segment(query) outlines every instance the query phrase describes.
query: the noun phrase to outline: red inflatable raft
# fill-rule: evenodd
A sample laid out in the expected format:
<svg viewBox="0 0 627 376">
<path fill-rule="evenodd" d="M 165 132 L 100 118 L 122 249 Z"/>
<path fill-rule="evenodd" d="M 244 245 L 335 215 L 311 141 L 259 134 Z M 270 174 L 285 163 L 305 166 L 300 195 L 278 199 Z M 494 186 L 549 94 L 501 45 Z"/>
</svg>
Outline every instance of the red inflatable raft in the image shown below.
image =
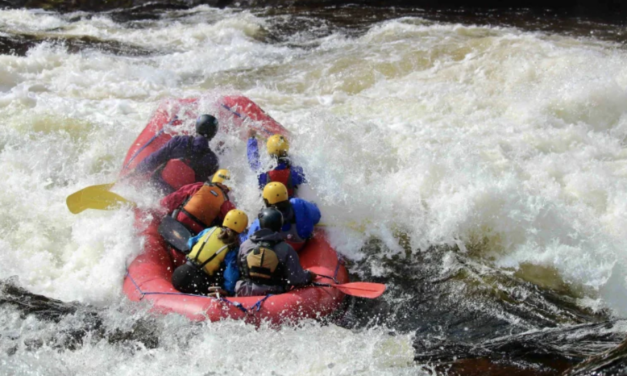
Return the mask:
<svg viewBox="0 0 627 376">
<path fill-rule="evenodd" d="M 143 252 L 130 265 L 122 288 L 131 301 L 149 300 L 153 305 L 152 310 L 161 313 L 178 313 L 197 321 L 207 320 L 216 321 L 227 318 L 241 319 L 258 325 L 263 319 L 276 324 L 297 321 L 304 318 L 319 318 L 328 315 L 337 309 L 345 296 L 334 287 L 310 287 L 294 290 L 280 295 L 218 298 L 180 293 L 172 287 L 171 278 L 174 268 L 182 263 L 184 258 L 170 250 L 157 231 L 161 218 L 156 218 L 146 227 L 145 222 L 150 214 L 136 208 L 136 223 L 145 239 Z M 163 101 L 144 130 L 127 153 L 120 176 L 124 176 L 142 160 L 160 147 L 174 135 L 185 133 L 190 130 L 189 125 L 196 117 L 201 99 L 196 98 Z M 260 134 L 269 135 L 277 133 L 288 134 L 285 129 L 248 98 L 241 96 L 226 96 L 220 98 L 213 104 L 214 112 L 208 111 L 218 118 L 221 132 L 238 132 L 245 139 L 246 129 L 253 128 Z M 328 245 L 323 231 L 318 231 L 299 254 L 302 267 L 333 278 L 323 282 L 348 283 L 348 274 L 335 250 Z"/>
</svg>

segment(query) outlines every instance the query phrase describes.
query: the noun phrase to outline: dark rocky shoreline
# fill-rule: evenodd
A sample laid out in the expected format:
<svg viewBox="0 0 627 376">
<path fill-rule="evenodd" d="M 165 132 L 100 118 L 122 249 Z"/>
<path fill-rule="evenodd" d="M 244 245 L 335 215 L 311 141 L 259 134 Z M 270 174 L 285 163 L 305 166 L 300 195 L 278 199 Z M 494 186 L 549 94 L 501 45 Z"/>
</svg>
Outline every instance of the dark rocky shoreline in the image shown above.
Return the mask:
<svg viewBox="0 0 627 376">
<path fill-rule="evenodd" d="M 624 23 L 624 17 L 627 13 L 627 2 L 620 0 L 574 0 L 567 2 L 560 0 L 512 0 L 508 1 L 498 0 L 102 0 L 0 0 L 0 7 L 11 8 L 37 8 L 62 12 L 81 11 L 96 12 L 109 11 L 115 9 L 144 8 L 159 9 L 185 9 L 204 4 L 214 7 L 252 8 L 257 7 L 298 7 L 311 8 L 352 6 L 412 8 L 453 10 L 458 8 L 466 10 L 507 9 L 527 9 L 545 12 L 557 12 L 566 16 L 602 18 L 616 22 Z"/>
</svg>

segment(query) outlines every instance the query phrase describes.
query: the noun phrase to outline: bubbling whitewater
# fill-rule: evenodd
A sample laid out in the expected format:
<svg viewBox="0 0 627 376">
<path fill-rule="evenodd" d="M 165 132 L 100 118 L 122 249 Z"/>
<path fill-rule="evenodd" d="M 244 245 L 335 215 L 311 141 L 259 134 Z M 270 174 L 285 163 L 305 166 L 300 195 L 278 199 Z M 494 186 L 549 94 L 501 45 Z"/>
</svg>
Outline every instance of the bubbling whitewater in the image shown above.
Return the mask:
<svg viewBox="0 0 627 376">
<path fill-rule="evenodd" d="M 293 134 L 292 155 L 310 179 L 301 196 L 319 203 L 332 245 L 356 266 L 355 276 L 389 277 L 388 261 L 427 257 L 431 246 L 448 246 L 452 253 L 434 267 L 443 276 L 459 266 L 452 254 L 545 288 L 559 288 L 583 309 L 608 310 L 616 317 L 627 317 L 627 52 L 620 44 L 588 38 L 577 38 L 505 28 L 436 23 L 412 16 L 377 22 L 350 35 L 323 23 L 319 30 L 275 35 L 280 18 L 247 11 L 221 10 L 204 7 L 167 12 L 154 19 L 119 22 L 107 16 L 19 10 L 0 10 L 0 29 L 4 38 L 22 34 L 42 39 L 24 55 L 0 55 L 0 199 L 5 212 L 0 221 L 0 279 L 16 278 L 26 290 L 60 300 L 87 303 L 105 312 L 107 328 L 126 328 L 136 317 L 147 317 L 146 308 L 127 304 L 120 290 L 126 266 L 142 250 L 130 209 L 72 215 L 65 206 L 65 197 L 85 186 L 115 181 L 126 151 L 162 98 L 239 93 L 250 97 Z M 211 368 L 217 373 L 299 374 L 415 374 L 422 365 L 413 363 L 412 333 L 376 326 L 354 331 L 308 322 L 297 328 L 255 329 L 238 322 L 194 325 L 177 316 L 155 318 L 159 346 L 151 348 L 93 340 L 75 351 L 61 351 L 45 345 L 30 351 L 19 336 L 53 337 L 56 325 L 22 318 L 3 307 L 0 334 L 19 343 L 13 356 L 0 355 L 3 366 L 11 373 L 59 373 L 100 374 L 112 366 L 116 374 L 205 374 Z M 245 146 L 234 138 L 221 134 L 212 144 L 227 143 L 220 163 L 233 171 L 236 203 L 252 216 L 261 205 L 254 177 L 245 163 Z M 158 205 L 155 193 L 122 186 L 116 191 L 146 207 Z M 88 45 L 73 52 L 65 43 L 49 41 L 85 37 L 117 48 L 113 51 Z M 219 360 L 195 359 L 196 354 L 220 352 Z M 374 253 L 365 251 L 374 239 L 381 244 Z M 73 326 L 72 316 L 59 325 Z M 466 300 L 468 307 L 482 304 Z"/>
</svg>

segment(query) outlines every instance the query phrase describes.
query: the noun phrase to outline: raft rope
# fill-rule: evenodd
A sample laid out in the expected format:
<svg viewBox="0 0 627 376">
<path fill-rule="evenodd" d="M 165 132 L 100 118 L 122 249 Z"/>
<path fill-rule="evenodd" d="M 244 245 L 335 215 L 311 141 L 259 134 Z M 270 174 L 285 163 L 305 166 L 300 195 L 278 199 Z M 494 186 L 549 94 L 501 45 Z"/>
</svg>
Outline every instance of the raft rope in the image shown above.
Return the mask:
<svg viewBox="0 0 627 376">
<path fill-rule="evenodd" d="M 226 298 L 219 298 L 208 296 L 203 295 L 193 294 L 178 292 L 146 292 L 142 290 L 127 270 L 126 276 L 128 277 L 135 287 L 137 291 L 141 294 L 140 301 L 147 295 L 165 295 L 186 296 L 190 296 L 203 298 L 210 299 L 229 304 L 234 306 L 242 311 L 247 314 L 258 312 L 262 308 L 262 304 L 270 297 L 274 295 L 271 294 L 267 295 L 259 300 L 254 304 L 247 308 L 242 304 L 238 302 L 231 301 Z"/>
<path fill-rule="evenodd" d="M 332 280 L 335 284 L 339 284 L 341 283 L 337 280 L 337 276 L 339 271 L 340 266 L 344 264 L 344 260 L 342 256 L 338 253 L 336 253 L 337 255 L 338 261 L 336 265 L 334 273 L 332 277 L 327 275 L 317 274 L 319 277 L 326 278 Z"/>
<path fill-rule="evenodd" d="M 252 311 L 257 312 L 261 309 L 263 302 L 271 296 L 274 296 L 271 294 L 269 294 L 255 303 L 254 305 L 248 308 L 244 307 L 241 303 L 228 300 L 224 298 L 222 298 L 218 299 L 228 304 L 230 304 L 241 310 L 245 313 L 248 314 Z"/>
<path fill-rule="evenodd" d="M 238 302 L 231 301 L 226 298 L 218 298 L 202 295 L 192 294 L 177 292 L 143 292 L 127 270 L 126 276 L 127 276 L 141 295 L 140 301 L 147 295 L 168 295 L 191 296 L 216 300 L 228 304 L 232 305 L 239 309 L 246 314 L 257 312 L 261 309 L 263 304 L 269 297 L 274 296 L 271 294 L 267 295 L 259 300 L 254 304 L 247 308 L 242 304 Z M 333 276 L 318 274 L 318 276 L 332 280 L 332 281 L 337 284 L 341 283 L 337 279 L 337 274 L 338 276 L 340 266 L 345 263 L 344 258 L 338 253 L 336 253 L 337 257 L 337 262 Z M 224 104 L 223 106 L 228 109 Z"/>
</svg>

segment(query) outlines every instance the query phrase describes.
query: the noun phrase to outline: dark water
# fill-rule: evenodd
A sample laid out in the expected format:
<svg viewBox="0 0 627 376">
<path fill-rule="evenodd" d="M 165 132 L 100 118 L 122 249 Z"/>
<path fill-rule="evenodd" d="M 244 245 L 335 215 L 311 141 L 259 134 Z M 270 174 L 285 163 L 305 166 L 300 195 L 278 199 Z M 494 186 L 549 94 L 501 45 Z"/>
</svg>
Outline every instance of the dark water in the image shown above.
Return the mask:
<svg viewBox="0 0 627 376">
<path fill-rule="evenodd" d="M 433 364 L 440 373 L 466 375 L 627 375 L 627 343 L 625 339 L 627 321 L 614 319 L 607 312 L 591 312 L 576 305 L 578 295 L 566 286 L 543 288 L 497 269 L 486 270 L 486 266 L 453 248 L 435 247 L 416 253 L 408 248 L 406 254 L 381 260 L 380 255 L 386 245 L 373 238 L 362 251 L 368 257 L 349 266 L 352 279 L 385 283 L 389 287 L 384 299 L 348 299 L 344 310 L 329 320 L 334 324 L 355 329 L 384 325 L 400 333 L 415 333 L 415 361 Z M 525 30 L 557 33 L 578 37 L 594 36 L 599 39 L 625 43 L 627 31 L 612 18 L 608 21 L 597 15 L 589 17 L 562 12 L 535 10 L 488 10 L 475 11 L 460 9 L 437 10 L 358 7 L 332 8 L 276 8 L 251 9 L 255 15 L 274 18 L 264 37 L 267 43 L 284 43 L 293 32 L 308 32 L 320 37 L 339 31 L 349 36 L 361 36 L 373 23 L 409 15 L 442 22 L 518 27 Z M 128 331 L 107 327 L 97 309 L 75 303 L 66 303 L 35 295 L 8 282 L 0 284 L 0 306 L 18 310 L 24 317 L 33 316 L 45 321 L 56 322 L 72 317 L 72 329 L 52 338 L 31 338 L 28 345 L 36 348 L 44 345 L 72 350 L 79 348 L 86 338 L 102 338 L 111 343 L 138 344 L 149 348 L 159 346 L 155 326 L 148 319 L 139 321 Z M 104 42 L 96 39 L 58 37 L 52 41 L 66 44 L 70 51 L 97 49 L 121 55 L 149 55 L 154 52 L 118 43 Z M 133 9 L 111 10 L 108 15 L 115 21 L 141 28 L 142 22 L 160 17 L 161 6 L 144 6 Z M 51 38 L 37 35 L 18 34 L 0 37 L 1 53 L 23 55 L 32 47 Z M 440 270 L 445 258 L 458 266 L 443 276 Z M 385 277 L 372 276 L 369 272 L 371 264 L 379 264 Z M 93 17 L 92 13 L 68 14 L 68 18 Z M 410 244 L 403 234 L 396 234 L 401 243 Z M 459 302 L 460 294 L 468 298 Z"/>
<path fill-rule="evenodd" d="M 286 42 L 294 32 L 311 33 L 312 36 L 323 37 L 340 31 L 350 37 L 355 37 L 365 33 L 370 25 L 387 20 L 403 17 L 419 17 L 426 20 L 467 25 L 483 25 L 518 28 L 522 30 L 552 33 L 575 37 L 593 37 L 597 39 L 627 44 L 627 28 L 622 26 L 627 22 L 627 17 L 616 17 L 617 13 L 601 14 L 537 8 L 519 8 L 495 9 L 487 8 L 471 9 L 462 7 L 458 8 L 424 9 L 407 7 L 403 8 L 365 7 L 348 6 L 346 7 L 300 7 L 278 8 L 250 8 L 252 13 L 261 17 L 273 17 L 274 21 L 269 25 L 265 41 L 269 43 Z M 45 41 L 65 44 L 70 51 L 76 52 L 84 49 L 97 49 L 121 55 L 132 56 L 145 56 L 157 52 L 132 46 L 87 37 L 49 36 L 33 34 L 15 34 L 8 36 L 0 36 L 0 53 L 23 55 L 34 46 Z M 103 13 L 114 21 L 141 29 L 146 21 L 160 19 L 163 11 L 181 8 L 151 3 L 129 9 L 114 9 Z M 63 17 L 69 22 L 96 17 L 101 13 L 84 13 L 66 13 Z"/>
<path fill-rule="evenodd" d="M 540 11 L 550 10 L 559 12 L 565 15 L 586 16 L 593 16 L 620 22 L 627 11 L 627 4 L 619 0 L 575 0 L 567 2 L 555 0 L 513 0 L 506 2 L 498 0 L 342 0 L 110 0 L 106 1 L 86 0 L 63 1 L 57 0 L 1 0 L 0 6 L 15 8 L 38 8 L 63 12 L 74 11 L 114 11 L 120 9 L 129 9 L 138 10 L 144 13 L 146 17 L 155 17 L 157 11 L 165 9 L 184 9 L 200 5 L 207 5 L 220 8 L 229 7 L 239 8 L 266 7 L 280 8 L 301 7 L 315 8 L 332 7 L 373 7 L 387 8 L 456 9 L 492 9 L 505 10 L 514 8 L 521 9 L 534 9 Z"/>
</svg>

